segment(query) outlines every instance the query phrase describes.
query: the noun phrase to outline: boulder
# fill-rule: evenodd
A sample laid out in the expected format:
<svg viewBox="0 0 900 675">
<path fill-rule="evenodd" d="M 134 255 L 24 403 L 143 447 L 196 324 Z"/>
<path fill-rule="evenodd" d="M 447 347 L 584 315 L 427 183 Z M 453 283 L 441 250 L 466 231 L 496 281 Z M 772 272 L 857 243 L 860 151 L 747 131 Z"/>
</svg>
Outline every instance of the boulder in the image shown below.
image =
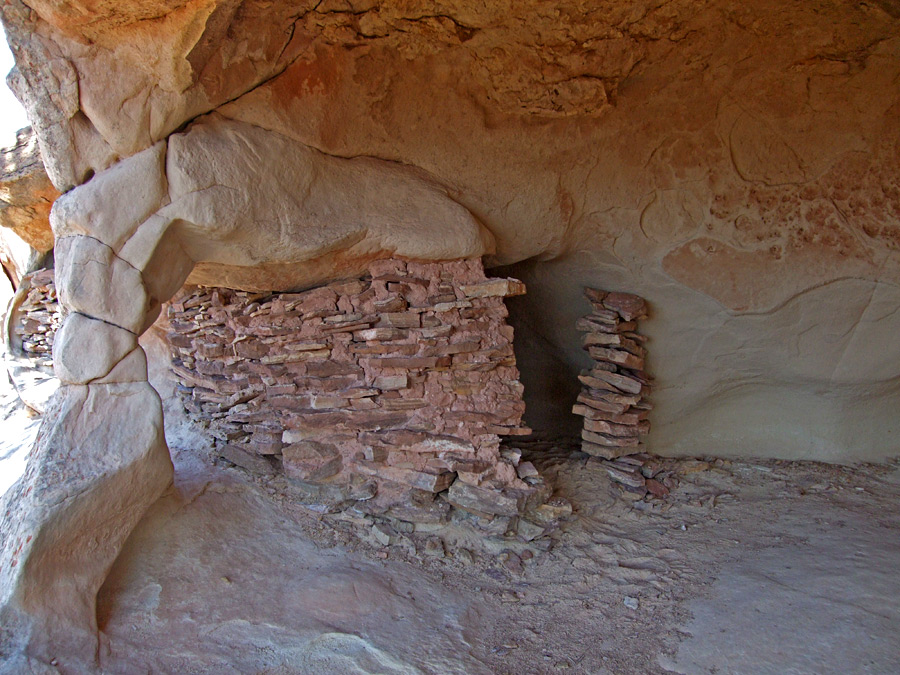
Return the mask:
<svg viewBox="0 0 900 675">
<path fill-rule="evenodd" d="M 0 538 L 4 543 L 0 553 L 0 654 L 12 659 L 24 656 L 74 672 L 85 672 L 96 667 L 98 643 L 95 604 L 96 595 L 127 536 L 145 511 L 172 482 L 172 468 L 163 434 L 161 405 L 155 390 L 145 383 L 72 385 L 61 387 L 51 402 L 23 477 L 0 500 Z"/>
</svg>

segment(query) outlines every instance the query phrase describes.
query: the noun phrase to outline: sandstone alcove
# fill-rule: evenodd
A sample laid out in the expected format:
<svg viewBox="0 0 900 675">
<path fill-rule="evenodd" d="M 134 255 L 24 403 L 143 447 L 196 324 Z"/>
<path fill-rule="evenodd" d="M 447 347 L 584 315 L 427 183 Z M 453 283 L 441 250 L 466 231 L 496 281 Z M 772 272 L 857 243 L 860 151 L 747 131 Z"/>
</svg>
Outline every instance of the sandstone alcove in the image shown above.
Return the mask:
<svg viewBox="0 0 900 675">
<path fill-rule="evenodd" d="M 116 633 L 116 602 L 154 603 L 167 588 L 135 595 L 128 574 L 160 564 L 148 551 L 164 548 L 166 527 L 200 498 L 247 517 L 228 535 L 303 531 L 302 526 L 273 527 L 275 504 L 303 504 L 362 523 L 390 551 L 409 538 L 391 522 L 435 526 L 466 518 L 487 538 L 509 535 L 503 574 L 516 575 L 541 547 L 572 505 L 576 515 L 552 541 L 571 556 L 543 581 L 583 568 L 587 605 L 602 546 L 632 548 L 602 537 L 614 514 L 647 538 L 635 518 L 674 514 L 642 495 L 626 507 L 592 484 L 603 466 L 576 453 L 582 420 L 571 414 L 589 358 L 575 325 L 589 310 L 584 288 L 631 293 L 647 300 L 648 318 L 641 321 L 653 383 L 652 431 L 641 446 L 685 485 L 669 504 L 707 509 L 691 474 L 724 475 L 727 459 L 759 458 L 762 473 L 781 471 L 779 462 L 884 463 L 900 453 L 895 420 L 900 403 L 900 93 L 900 9 L 890 0 L 866 3 L 598 2 L 493 3 L 344 0 L 317 2 L 8 0 L 1 15 L 17 63 L 9 79 L 33 124 L 45 176 L 32 141 L 27 162 L 6 171 L 2 222 L 38 252 L 11 276 L 42 291 L 20 293 L 6 334 L 26 360 L 51 348 L 59 390 L 47 405 L 25 475 L 4 496 L 0 559 L 0 652 L 13 669 L 50 667 L 89 672 L 113 657 L 102 636 Z M 663 553 L 620 560 L 630 579 L 658 574 L 655 591 L 670 592 L 661 577 L 689 567 L 677 545 Z M 405 672 L 348 637 L 325 643 Z M 756 470 L 741 464 L 727 490 L 758 485 Z M 833 469 L 792 464 L 809 473 L 804 496 Z M 405 613 L 386 580 L 372 595 Z M 60 326 L 50 317 L 50 249 Z M 429 550 L 457 562 L 450 543 L 432 538 Z M 855 469 L 836 469 L 832 482 L 857 486 Z M 402 605 L 436 627 L 437 615 Z M 309 544 L 290 539 L 312 561 Z M 893 494 L 887 477 L 878 499 Z"/>
</svg>

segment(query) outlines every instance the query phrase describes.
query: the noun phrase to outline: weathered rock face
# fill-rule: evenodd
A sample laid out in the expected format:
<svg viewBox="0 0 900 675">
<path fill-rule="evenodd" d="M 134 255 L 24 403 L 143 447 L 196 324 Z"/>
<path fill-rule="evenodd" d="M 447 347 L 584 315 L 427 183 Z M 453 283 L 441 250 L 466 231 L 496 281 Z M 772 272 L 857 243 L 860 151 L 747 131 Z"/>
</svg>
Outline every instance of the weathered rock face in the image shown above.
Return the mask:
<svg viewBox="0 0 900 675">
<path fill-rule="evenodd" d="M 528 281 L 532 294 L 512 305 L 513 319 L 522 321 L 522 355 L 533 426 L 564 418 L 566 403 L 554 407 L 555 378 L 572 395 L 581 355 L 573 327 L 581 286 L 634 291 L 648 299 L 657 383 L 654 446 L 660 452 L 716 451 L 841 459 L 885 457 L 898 449 L 880 422 L 898 403 L 897 315 L 890 310 L 900 299 L 900 113 L 900 9 L 895 2 L 796 5 L 680 2 L 602 3 L 586 9 L 575 3 L 515 3 L 330 1 L 325 3 L 169 2 L 72 3 L 15 0 L 2 10 L 20 70 L 13 78 L 32 113 L 54 184 L 67 190 L 122 158 L 138 154 L 195 119 L 188 131 L 169 138 L 162 179 L 120 165 L 121 194 L 135 194 L 168 179 L 164 198 L 119 205 L 140 220 L 149 217 L 146 238 L 173 228 L 199 282 L 248 289 L 294 288 L 362 272 L 368 261 L 394 253 L 435 259 L 492 253 L 496 265 L 538 259 L 510 272 Z M 118 208 L 88 196 L 99 175 L 69 198 L 108 215 Z M 530 374 L 528 363 L 550 365 L 548 378 Z M 540 354 L 527 348 L 540 339 Z"/>
<path fill-rule="evenodd" d="M 46 255 L 53 247 L 54 242 L 49 220 L 49 215 L 52 203 L 59 193 L 51 183 L 44 168 L 39 151 L 37 138 L 30 127 L 18 131 L 16 143 L 12 146 L 0 149 L 0 264 L 15 288 L 25 275 L 45 264 Z"/>
<path fill-rule="evenodd" d="M 524 341 L 519 357 L 534 426 L 579 425 L 568 409 L 577 394 L 577 369 L 586 359 L 574 330 L 583 286 L 636 293 L 648 300 L 647 333 L 656 380 L 653 449 L 668 453 L 732 452 L 841 460 L 884 457 L 900 450 L 895 428 L 900 392 L 900 89 L 900 7 L 895 0 L 861 4 L 654 0 L 632 3 L 413 1 L 100 0 L 7 0 L 1 14 L 18 63 L 10 79 L 31 113 L 51 182 L 64 193 L 52 210 L 60 300 L 68 316 L 55 343 L 55 366 L 65 385 L 58 401 L 68 411 L 50 422 L 31 474 L 38 488 L 57 451 L 79 458 L 74 507 L 57 509 L 54 494 L 37 488 L 18 536 L 27 540 L 2 600 L 17 626 L 8 641 L 47 654 L 29 635 L 50 635 L 64 623 L 90 628 L 92 598 L 109 560 L 139 511 L 164 487 L 168 468 L 155 435 L 162 414 L 150 404 L 133 431 L 143 434 L 116 466 L 106 464 L 115 406 L 96 405 L 99 433 L 83 448 L 74 401 L 83 396 L 146 395 L 146 358 L 134 343 L 184 281 L 242 289 L 291 290 L 361 274 L 371 261 L 394 256 L 428 261 L 486 256 L 490 265 L 510 265 L 532 292 L 510 311 Z M 36 584 L 70 575 L 46 563 L 70 551 L 63 533 L 74 514 L 88 514 L 86 530 L 104 531 L 103 555 L 77 573 L 55 608 L 33 601 Z M 146 479 L 148 487 L 121 511 L 105 495 Z"/>
<path fill-rule="evenodd" d="M 8 228 L 38 252 L 45 253 L 52 249 L 54 241 L 49 222 L 50 209 L 59 192 L 50 182 L 43 165 L 38 147 L 37 138 L 30 127 L 18 131 L 16 145 L 2 150 L 0 161 L 0 227 Z"/>
</svg>

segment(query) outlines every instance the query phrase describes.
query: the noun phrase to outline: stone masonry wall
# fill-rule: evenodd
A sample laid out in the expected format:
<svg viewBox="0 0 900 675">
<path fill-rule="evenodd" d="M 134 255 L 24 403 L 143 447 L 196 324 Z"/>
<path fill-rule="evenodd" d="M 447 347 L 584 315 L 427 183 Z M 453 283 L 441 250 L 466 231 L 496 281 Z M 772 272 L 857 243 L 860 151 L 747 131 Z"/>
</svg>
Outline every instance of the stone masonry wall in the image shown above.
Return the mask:
<svg viewBox="0 0 900 675">
<path fill-rule="evenodd" d="M 444 523 L 454 506 L 485 520 L 508 519 L 534 512 L 550 495 L 534 467 L 513 451 L 501 451 L 500 436 L 530 433 L 521 423 L 524 404 L 512 346 L 513 330 L 506 322 L 505 296 L 524 293 L 524 285 L 513 279 L 486 279 L 479 259 L 425 264 L 393 259 L 372 263 L 368 278 L 342 281 L 298 293 L 256 294 L 220 288 L 188 288 L 170 303 L 168 312 L 174 373 L 180 382 L 179 391 L 188 414 L 210 430 L 218 455 L 251 471 L 266 474 L 282 472 L 307 501 L 333 506 L 353 504 L 364 511 L 412 522 Z"/>
<path fill-rule="evenodd" d="M 35 365 L 50 370 L 52 366 L 52 350 L 54 338 L 61 321 L 61 317 L 54 280 L 54 269 L 42 269 L 23 276 L 21 284 L 27 288 L 27 295 L 15 309 L 11 329 L 15 337 L 14 342 L 21 348 L 22 352 L 34 361 Z"/>
</svg>

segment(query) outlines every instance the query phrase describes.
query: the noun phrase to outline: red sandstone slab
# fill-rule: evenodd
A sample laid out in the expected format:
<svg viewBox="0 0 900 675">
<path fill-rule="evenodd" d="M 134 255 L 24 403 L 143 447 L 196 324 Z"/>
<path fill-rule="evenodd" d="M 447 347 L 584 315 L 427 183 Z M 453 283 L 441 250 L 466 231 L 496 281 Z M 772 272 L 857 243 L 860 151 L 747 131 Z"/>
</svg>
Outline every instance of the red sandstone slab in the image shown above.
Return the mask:
<svg viewBox="0 0 900 675">
<path fill-rule="evenodd" d="M 364 473 L 394 482 L 403 484 L 432 493 L 442 492 L 448 488 L 455 479 L 455 473 L 445 472 L 433 474 L 390 466 L 379 465 L 367 462 L 359 462 L 355 465 Z"/>
<path fill-rule="evenodd" d="M 632 424 L 618 424 L 604 420 L 594 420 L 587 418 L 584 421 L 584 429 L 589 431 L 617 437 L 635 437 L 649 433 L 650 428 L 649 423 L 645 421 Z"/>
<path fill-rule="evenodd" d="M 503 425 L 489 424 L 484 427 L 486 432 L 499 435 L 516 436 L 527 436 L 532 434 L 533 430 L 526 426 L 509 426 Z"/>
<path fill-rule="evenodd" d="M 588 316 L 577 319 L 576 326 L 576 330 L 587 332 L 614 333 L 626 333 L 633 332 L 637 327 L 636 322 L 620 322 L 614 325 L 591 320 Z"/>
<path fill-rule="evenodd" d="M 417 410 L 427 406 L 427 401 L 423 398 L 388 398 L 378 397 L 377 401 L 382 408 L 386 410 Z"/>
<path fill-rule="evenodd" d="M 400 375 L 382 376 L 376 377 L 373 383 L 374 387 L 380 390 L 399 390 L 407 388 L 409 384 L 409 379 L 407 374 Z"/>
<path fill-rule="evenodd" d="M 376 327 L 355 332 L 353 336 L 355 340 L 364 341 L 391 341 L 403 339 L 409 337 L 409 330 L 391 327 Z"/>
<path fill-rule="evenodd" d="M 393 368 L 413 370 L 416 369 L 428 369 L 444 367 L 449 367 L 452 360 L 448 357 L 384 357 L 382 358 L 371 358 L 367 360 L 369 366 L 375 368 Z"/>
<path fill-rule="evenodd" d="M 624 412 L 618 413 L 614 411 L 606 411 L 583 404 L 579 403 L 574 405 L 572 411 L 575 414 L 593 420 L 604 420 L 620 424 L 636 424 L 645 419 L 648 413 L 646 411 Z M 609 408 L 620 408 L 624 407 L 628 410 L 626 406 L 617 406 L 611 403 Z"/>
<path fill-rule="evenodd" d="M 398 328 L 419 328 L 422 324 L 421 314 L 415 312 L 389 312 L 380 315 L 379 326 L 386 326 Z"/>
<path fill-rule="evenodd" d="M 625 321 L 646 317 L 647 307 L 644 299 L 636 295 L 626 293 L 614 292 L 610 292 L 603 298 L 602 302 L 603 306 L 616 311 Z"/>
<path fill-rule="evenodd" d="M 406 299 L 399 295 L 393 295 L 395 296 L 380 300 L 376 300 L 372 303 L 374 308 L 377 313 L 390 313 L 401 312 L 407 309 L 408 305 Z"/>
<path fill-rule="evenodd" d="M 410 357 L 416 355 L 419 349 L 419 344 L 403 344 L 389 343 L 372 342 L 364 344 L 353 343 L 349 346 L 349 350 L 355 354 L 370 355 L 387 355 L 401 357 Z"/>
<path fill-rule="evenodd" d="M 635 453 L 636 449 L 632 447 L 615 447 L 595 444 L 585 440 L 583 440 L 581 445 L 582 451 L 593 456 L 608 459 L 613 459 Z"/>
<path fill-rule="evenodd" d="M 583 429 L 581 433 L 582 439 L 596 445 L 615 447 L 636 447 L 641 443 L 637 437 L 619 437 L 598 433 Z"/>
<path fill-rule="evenodd" d="M 333 361 L 324 361 L 322 362 L 311 362 L 306 365 L 308 375 L 315 377 L 327 378 L 335 376 L 350 376 L 361 377 L 363 374 L 363 369 L 358 365 L 354 363 L 340 363 Z"/>
<path fill-rule="evenodd" d="M 591 321 L 608 325 L 617 326 L 620 322 L 620 317 L 615 311 L 609 310 L 598 304 L 592 302 L 593 311 L 587 318 Z"/>
<path fill-rule="evenodd" d="M 446 356 L 465 353 L 470 353 L 478 351 L 481 346 L 481 342 L 476 340 L 456 343 L 434 347 L 431 351 L 433 356 Z"/>
<path fill-rule="evenodd" d="M 318 481 L 326 479 L 338 473 L 342 466 L 342 459 L 340 453 L 332 446 L 312 441 L 305 441 L 285 446 L 282 451 L 282 461 L 285 472 L 289 477 L 307 481 Z"/>
<path fill-rule="evenodd" d="M 619 413 L 625 412 L 631 404 L 629 403 L 619 403 L 605 399 L 597 395 L 593 395 L 588 392 L 582 392 L 578 397 L 578 402 L 602 412 Z"/>
<path fill-rule="evenodd" d="M 470 285 L 461 285 L 460 289 L 465 296 L 469 298 L 498 297 L 508 297 L 526 294 L 526 288 L 524 283 L 514 278 L 509 278 L 503 279 L 497 278 Z"/>
<path fill-rule="evenodd" d="M 485 488 L 457 480 L 450 487 L 447 494 L 447 500 L 453 505 L 478 515 L 501 516 L 512 517 L 518 515 L 520 508 L 520 500 L 517 495 L 505 494 L 499 490 Z"/>
<path fill-rule="evenodd" d="M 642 370 L 644 366 L 644 359 L 621 349 L 614 349 L 595 346 L 590 346 L 588 350 L 590 357 L 598 361 L 603 361 L 623 366 L 631 369 Z"/>
<path fill-rule="evenodd" d="M 579 377 L 583 384 L 596 388 L 601 389 L 606 387 L 595 385 L 599 381 L 611 385 L 620 391 L 631 394 L 640 394 L 643 389 L 642 383 L 632 377 L 595 368 L 591 370 L 589 374 L 582 373 Z"/>
</svg>

